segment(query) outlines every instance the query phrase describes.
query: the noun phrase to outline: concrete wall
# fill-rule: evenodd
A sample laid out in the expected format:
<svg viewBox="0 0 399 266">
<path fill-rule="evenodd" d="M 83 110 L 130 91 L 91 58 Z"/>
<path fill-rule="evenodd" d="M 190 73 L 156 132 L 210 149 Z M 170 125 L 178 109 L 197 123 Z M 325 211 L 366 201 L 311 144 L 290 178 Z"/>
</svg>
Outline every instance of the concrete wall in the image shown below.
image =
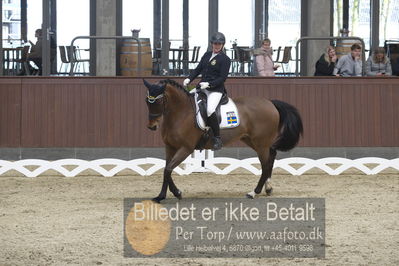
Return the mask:
<svg viewBox="0 0 399 266">
<path fill-rule="evenodd" d="M 117 1 L 113 0 L 97 0 L 96 21 L 96 36 L 116 36 L 116 13 Z M 97 40 L 96 57 L 97 57 L 96 64 L 97 76 L 116 76 L 116 40 Z"/>
<path fill-rule="evenodd" d="M 312 37 L 326 37 L 330 36 L 330 0 L 307 0 L 307 11 L 308 15 L 306 19 L 307 25 L 307 36 Z M 329 45 L 329 41 L 308 41 L 306 56 L 307 66 L 305 70 L 304 75 L 313 76 L 314 74 L 316 61 L 320 58 L 321 54 L 325 51 L 327 46 Z"/>
</svg>

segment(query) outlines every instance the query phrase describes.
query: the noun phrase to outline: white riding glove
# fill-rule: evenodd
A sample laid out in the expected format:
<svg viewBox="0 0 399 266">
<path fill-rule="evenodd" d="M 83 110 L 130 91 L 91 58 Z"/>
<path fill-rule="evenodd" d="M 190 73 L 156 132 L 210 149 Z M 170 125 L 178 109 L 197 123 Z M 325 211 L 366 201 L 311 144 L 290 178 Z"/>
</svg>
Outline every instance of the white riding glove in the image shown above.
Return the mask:
<svg viewBox="0 0 399 266">
<path fill-rule="evenodd" d="M 200 82 L 199 84 L 201 89 L 204 89 L 209 88 L 209 82 Z"/>
<path fill-rule="evenodd" d="M 190 82 L 190 80 L 191 79 L 187 78 L 183 81 L 183 86 L 186 87 L 187 87 L 187 86 Z"/>
</svg>

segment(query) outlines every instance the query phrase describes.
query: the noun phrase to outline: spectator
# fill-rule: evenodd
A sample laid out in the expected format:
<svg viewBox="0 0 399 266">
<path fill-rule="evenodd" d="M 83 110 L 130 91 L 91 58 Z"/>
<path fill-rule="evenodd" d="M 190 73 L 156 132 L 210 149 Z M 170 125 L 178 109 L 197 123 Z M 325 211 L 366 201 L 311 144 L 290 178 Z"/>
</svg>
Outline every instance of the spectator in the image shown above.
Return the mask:
<svg viewBox="0 0 399 266">
<path fill-rule="evenodd" d="M 385 53 L 385 49 L 383 47 L 379 47 L 375 49 L 374 49 L 373 53 L 368 59 L 366 63 L 366 75 L 369 76 L 375 76 L 392 75 L 392 71 L 391 64 L 389 59 L 386 55 Z"/>
<path fill-rule="evenodd" d="M 32 44 L 31 49 L 28 55 L 28 60 L 34 62 L 34 64 L 38 67 L 39 71 L 39 75 L 42 75 L 42 31 L 41 29 L 37 29 L 35 32 L 35 36 L 37 39 L 36 44 L 32 43 L 34 42 L 28 41 Z"/>
<path fill-rule="evenodd" d="M 326 54 L 325 52 L 316 63 L 316 67 L 315 65 L 316 70 L 314 75 L 317 76 L 332 76 L 337 60 L 336 52 L 334 47 L 330 46 L 328 46 L 326 50 Z"/>
<path fill-rule="evenodd" d="M 341 57 L 338 61 L 334 69 L 333 74 L 333 75 L 340 76 L 362 76 L 362 70 L 361 51 L 362 47 L 358 44 L 356 43 L 351 46 L 351 52 L 348 54 Z"/>
<path fill-rule="evenodd" d="M 254 52 L 256 64 L 257 69 L 259 76 L 275 76 L 274 71 L 279 67 L 278 65 L 274 65 L 273 61 L 272 56 L 273 51 L 271 47 L 271 43 L 270 39 L 267 38 L 262 41 L 262 45 L 261 48 L 255 50 Z"/>
</svg>

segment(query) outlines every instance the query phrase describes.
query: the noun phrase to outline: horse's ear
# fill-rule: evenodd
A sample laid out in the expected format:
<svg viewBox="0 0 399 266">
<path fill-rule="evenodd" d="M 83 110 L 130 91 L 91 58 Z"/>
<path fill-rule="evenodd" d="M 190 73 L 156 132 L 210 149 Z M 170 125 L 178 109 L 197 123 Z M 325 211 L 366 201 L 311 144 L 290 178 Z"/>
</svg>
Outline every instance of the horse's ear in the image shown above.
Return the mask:
<svg viewBox="0 0 399 266">
<path fill-rule="evenodd" d="M 151 89 L 152 85 L 147 81 L 144 79 L 143 78 L 144 85 L 149 89 Z"/>
</svg>

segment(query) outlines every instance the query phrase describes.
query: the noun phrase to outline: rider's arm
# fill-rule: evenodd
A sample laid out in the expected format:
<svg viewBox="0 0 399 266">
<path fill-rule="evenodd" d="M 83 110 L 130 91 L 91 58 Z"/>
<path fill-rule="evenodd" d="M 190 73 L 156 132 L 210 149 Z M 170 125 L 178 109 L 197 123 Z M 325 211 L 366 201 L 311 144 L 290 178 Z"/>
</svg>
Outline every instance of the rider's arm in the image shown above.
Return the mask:
<svg viewBox="0 0 399 266">
<path fill-rule="evenodd" d="M 196 68 L 192 71 L 191 72 L 188 78 L 190 79 L 190 81 L 194 80 L 200 73 L 201 75 L 201 73 L 203 69 L 205 65 L 206 67 L 207 61 L 207 59 L 205 59 L 205 54 L 201 59 Z"/>
</svg>

